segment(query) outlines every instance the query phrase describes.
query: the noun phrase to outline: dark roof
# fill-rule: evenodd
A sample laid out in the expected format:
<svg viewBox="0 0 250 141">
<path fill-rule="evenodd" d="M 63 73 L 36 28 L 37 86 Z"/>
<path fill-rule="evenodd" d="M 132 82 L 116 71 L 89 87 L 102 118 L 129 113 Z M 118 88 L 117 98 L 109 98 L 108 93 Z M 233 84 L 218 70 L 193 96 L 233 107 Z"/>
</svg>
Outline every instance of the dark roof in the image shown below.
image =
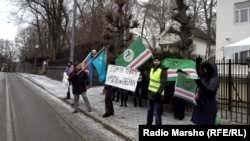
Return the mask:
<svg viewBox="0 0 250 141">
<path fill-rule="evenodd" d="M 208 36 L 207 33 L 206 33 L 200 29 L 198 28 L 194 28 L 193 33 L 194 36 L 201 39 L 208 40 Z M 212 39 L 212 43 L 215 43 L 215 40 Z"/>
</svg>

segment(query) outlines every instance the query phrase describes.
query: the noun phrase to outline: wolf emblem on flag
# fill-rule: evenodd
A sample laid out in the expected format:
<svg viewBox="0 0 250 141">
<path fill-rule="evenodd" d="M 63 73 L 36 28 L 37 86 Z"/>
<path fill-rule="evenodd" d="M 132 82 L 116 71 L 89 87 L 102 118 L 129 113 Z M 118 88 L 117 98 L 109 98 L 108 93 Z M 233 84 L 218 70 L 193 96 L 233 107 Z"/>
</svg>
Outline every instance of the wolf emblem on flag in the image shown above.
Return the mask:
<svg viewBox="0 0 250 141">
<path fill-rule="evenodd" d="M 126 62 L 131 62 L 134 58 L 134 51 L 131 49 L 126 49 L 124 52 L 124 56 L 123 57 Z"/>
</svg>

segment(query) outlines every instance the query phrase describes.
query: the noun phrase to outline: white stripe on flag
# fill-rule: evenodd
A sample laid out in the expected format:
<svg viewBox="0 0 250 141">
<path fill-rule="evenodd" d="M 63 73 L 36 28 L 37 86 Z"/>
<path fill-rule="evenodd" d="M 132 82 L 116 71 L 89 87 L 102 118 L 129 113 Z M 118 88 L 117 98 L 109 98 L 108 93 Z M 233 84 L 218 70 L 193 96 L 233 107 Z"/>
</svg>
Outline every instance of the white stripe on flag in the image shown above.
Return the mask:
<svg viewBox="0 0 250 141">
<path fill-rule="evenodd" d="M 142 53 L 133 60 L 127 67 L 135 69 L 133 68 L 136 68 L 142 64 L 146 61 L 148 60 L 146 59 L 149 59 L 152 55 L 151 51 L 149 49 L 145 49 Z"/>
<path fill-rule="evenodd" d="M 184 69 L 180 69 L 190 75 L 195 76 L 199 77 L 198 76 L 196 70 L 192 68 L 188 68 Z M 167 73 L 168 75 L 168 77 L 177 77 L 177 69 L 168 69 Z"/>
<path fill-rule="evenodd" d="M 195 93 L 191 92 L 181 88 L 177 87 L 176 87 L 174 91 L 174 95 L 178 95 L 188 100 L 189 101 L 190 101 L 195 104 L 196 103 L 195 98 Z"/>
</svg>

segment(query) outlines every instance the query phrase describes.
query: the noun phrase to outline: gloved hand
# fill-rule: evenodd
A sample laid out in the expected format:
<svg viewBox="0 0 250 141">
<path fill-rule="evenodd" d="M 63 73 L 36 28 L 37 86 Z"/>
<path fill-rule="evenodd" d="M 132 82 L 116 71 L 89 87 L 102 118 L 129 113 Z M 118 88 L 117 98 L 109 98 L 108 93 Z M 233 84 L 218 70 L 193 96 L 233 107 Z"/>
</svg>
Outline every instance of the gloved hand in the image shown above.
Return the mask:
<svg viewBox="0 0 250 141">
<path fill-rule="evenodd" d="M 200 79 L 196 79 L 195 81 L 198 86 L 202 85 L 201 84 L 201 80 Z"/>
<path fill-rule="evenodd" d="M 162 101 L 161 100 L 161 94 L 160 93 L 156 93 L 155 97 L 155 101 L 158 102 Z"/>
</svg>

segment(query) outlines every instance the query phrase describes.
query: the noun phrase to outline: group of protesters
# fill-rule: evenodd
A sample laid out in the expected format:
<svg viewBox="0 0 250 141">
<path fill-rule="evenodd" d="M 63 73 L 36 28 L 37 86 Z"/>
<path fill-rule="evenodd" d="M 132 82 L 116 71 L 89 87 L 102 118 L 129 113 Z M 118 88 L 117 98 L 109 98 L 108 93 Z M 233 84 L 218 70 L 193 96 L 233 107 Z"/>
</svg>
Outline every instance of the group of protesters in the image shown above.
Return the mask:
<svg viewBox="0 0 250 141">
<path fill-rule="evenodd" d="M 216 95 L 219 85 L 219 81 L 217 73 L 217 66 L 213 63 L 207 62 L 201 63 L 201 71 L 200 78 L 196 79 L 197 87 L 197 92 L 196 99 L 197 105 L 194 107 L 192 119 L 191 120 L 194 124 L 201 125 L 207 124 L 214 125 L 215 120 L 217 112 L 217 108 Z M 167 84 L 166 77 L 167 79 L 167 70 L 168 68 L 161 65 L 161 59 L 158 55 L 153 58 L 153 64 L 148 75 L 147 100 L 147 110 L 146 125 L 153 125 L 153 119 L 155 116 L 155 125 L 162 125 L 163 104 L 164 100 L 165 88 Z M 77 113 L 79 105 L 79 96 L 81 95 L 86 105 L 88 112 L 91 112 L 91 107 L 88 99 L 86 95 L 86 92 L 88 88 L 88 74 L 84 71 L 82 71 L 80 63 L 78 61 L 72 65 L 73 69 L 66 68 L 65 71 L 71 70 L 71 72 L 68 72 L 69 77 L 68 79 L 72 85 L 72 89 L 74 97 L 74 111 L 71 113 Z M 102 118 L 105 118 L 114 115 L 113 101 L 117 102 L 121 99 L 121 107 L 127 107 L 127 103 L 128 97 L 130 91 L 113 86 L 104 84 L 105 98 L 105 111 Z M 138 79 L 136 88 L 133 94 L 133 98 L 134 106 L 142 107 L 142 98 L 143 92 L 142 83 L 145 78 L 143 70 L 139 68 L 140 75 Z M 182 115 L 180 116 L 175 115 L 181 120 L 184 118 L 184 113 L 182 109 Z M 112 59 L 109 63 L 113 65 L 117 64 Z M 69 65 L 73 64 L 70 61 Z"/>
</svg>

